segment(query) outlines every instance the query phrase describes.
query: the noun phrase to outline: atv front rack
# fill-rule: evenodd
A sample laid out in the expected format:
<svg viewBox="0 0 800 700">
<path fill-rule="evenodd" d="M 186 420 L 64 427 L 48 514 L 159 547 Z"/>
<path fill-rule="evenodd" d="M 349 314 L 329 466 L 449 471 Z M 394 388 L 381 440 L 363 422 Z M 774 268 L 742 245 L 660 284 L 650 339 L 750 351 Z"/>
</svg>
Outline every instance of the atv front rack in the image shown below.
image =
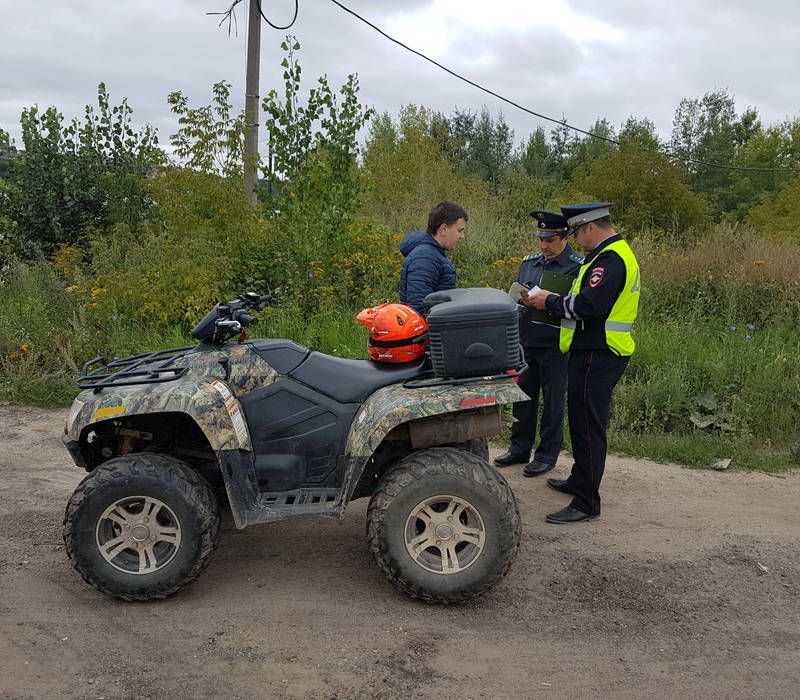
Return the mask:
<svg viewBox="0 0 800 700">
<path fill-rule="evenodd" d="M 110 362 L 101 357 L 94 358 L 83 365 L 81 376 L 75 381 L 80 389 L 91 389 L 98 394 L 103 388 L 128 385 L 157 383 L 171 381 L 181 376 L 188 370 L 188 366 L 183 366 L 175 364 L 197 346 L 182 347 L 129 356 L 125 358 L 115 358 Z M 98 366 L 90 370 L 94 365 Z"/>
</svg>

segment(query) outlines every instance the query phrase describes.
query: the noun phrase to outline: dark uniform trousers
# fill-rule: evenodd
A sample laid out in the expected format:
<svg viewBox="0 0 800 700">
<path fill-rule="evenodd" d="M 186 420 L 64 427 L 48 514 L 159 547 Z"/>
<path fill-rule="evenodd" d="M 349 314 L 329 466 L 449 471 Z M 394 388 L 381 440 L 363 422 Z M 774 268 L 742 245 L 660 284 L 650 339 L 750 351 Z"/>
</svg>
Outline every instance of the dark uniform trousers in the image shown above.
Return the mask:
<svg viewBox="0 0 800 700">
<path fill-rule="evenodd" d="M 568 367 L 568 416 L 574 461 L 568 484 L 574 495 L 571 506 L 585 513 L 596 515 L 600 513 L 599 486 L 603 475 L 607 450 L 606 429 L 613 389 L 620 379 L 631 357 L 621 357 L 608 350 L 575 350 L 570 351 Z"/>
<path fill-rule="evenodd" d="M 535 452 L 534 459 L 545 464 L 555 464 L 559 455 L 563 439 L 564 397 L 567 385 L 567 369 L 568 355 L 562 354 L 558 347 L 546 348 L 536 348 L 523 346 L 524 354 L 528 369 L 520 376 L 518 384 L 521 389 L 532 398 L 528 401 L 515 403 L 513 407 L 513 415 L 517 420 L 512 427 L 509 451 L 515 455 L 525 457 L 530 455 L 536 437 L 540 390 L 543 398 L 540 438 L 540 443 Z"/>
</svg>

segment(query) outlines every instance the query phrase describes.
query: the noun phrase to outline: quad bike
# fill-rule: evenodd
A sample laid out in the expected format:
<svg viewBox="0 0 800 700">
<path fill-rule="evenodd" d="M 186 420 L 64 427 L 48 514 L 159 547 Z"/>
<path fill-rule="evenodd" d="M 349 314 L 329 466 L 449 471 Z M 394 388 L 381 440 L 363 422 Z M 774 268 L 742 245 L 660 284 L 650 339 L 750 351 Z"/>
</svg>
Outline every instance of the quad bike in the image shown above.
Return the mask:
<svg viewBox="0 0 800 700">
<path fill-rule="evenodd" d="M 500 404 L 528 399 L 508 373 L 454 380 L 431 377 L 427 360 L 397 365 L 329 357 L 288 340 L 246 339 L 246 327 L 256 322 L 253 312 L 272 298 L 250 293 L 216 306 L 191 332 L 199 344 L 107 361 L 99 357 L 86 363 L 77 384 L 82 388 L 66 419 L 64 442 L 76 464 L 88 472 L 69 500 L 63 523 L 67 554 L 82 577 L 100 591 L 125 600 L 162 599 L 195 580 L 209 563 L 220 537 L 220 508 L 229 507 L 236 528 L 274 521 L 325 516 L 342 518 L 349 501 L 368 496 L 367 541 L 377 564 L 399 590 L 426 602 L 451 603 L 480 595 L 504 577 L 516 555 L 522 526 L 515 498 L 505 479 L 489 466 L 486 438 L 501 430 Z"/>
</svg>

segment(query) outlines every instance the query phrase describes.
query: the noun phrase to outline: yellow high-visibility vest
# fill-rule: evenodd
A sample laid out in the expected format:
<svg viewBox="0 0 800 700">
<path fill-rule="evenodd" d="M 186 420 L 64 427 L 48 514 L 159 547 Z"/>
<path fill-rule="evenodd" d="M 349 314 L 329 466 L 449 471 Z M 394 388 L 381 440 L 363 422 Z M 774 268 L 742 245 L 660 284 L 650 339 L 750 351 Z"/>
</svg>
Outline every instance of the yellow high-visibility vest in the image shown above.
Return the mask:
<svg viewBox="0 0 800 700">
<path fill-rule="evenodd" d="M 635 256 L 629 245 L 623 240 L 618 240 L 603 249 L 617 253 L 624 262 L 626 273 L 625 284 L 605 322 L 605 335 L 608 348 L 617 355 L 628 356 L 633 354 L 636 345 L 630 332 L 638 313 L 640 290 L 640 269 Z M 575 331 L 582 321 L 571 319 L 561 319 L 559 343 L 561 352 L 567 353 L 571 346 Z M 572 286 L 570 294 L 577 295 L 581 287 L 581 282 L 588 270 L 595 266 L 596 257 L 590 264 L 585 264 L 580 268 L 579 273 Z"/>
</svg>

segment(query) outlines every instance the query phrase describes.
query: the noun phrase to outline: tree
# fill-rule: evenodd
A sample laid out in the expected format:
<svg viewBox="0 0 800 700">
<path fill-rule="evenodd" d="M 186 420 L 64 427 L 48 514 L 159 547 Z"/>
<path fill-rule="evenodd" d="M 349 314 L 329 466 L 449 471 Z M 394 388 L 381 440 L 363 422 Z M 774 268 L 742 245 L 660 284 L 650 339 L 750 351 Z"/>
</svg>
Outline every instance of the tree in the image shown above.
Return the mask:
<svg viewBox="0 0 800 700">
<path fill-rule="evenodd" d="M 337 229 L 357 212 L 362 188 L 356 160 L 359 151 L 357 135 L 373 115 L 373 109 L 362 107 L 358 100 L 359 85 L 357 76 L 351 73 L 336 95 L 331 88 L 326 76 L 319 76 L 316 87 L 310 89 L 305 104 L 300 103 L 302 69 L 294 56 L 300 45 L 293 37 L 288 36 L 280 47 L 287 53 L 281 64 L 284 68 L 284 94 L 282 100 L 274 89 L 263 99 L 262 106 L 274 161 L 274 171 L 267 176 L 281 180 L 280 194 L 275 203 L 280 212 L 322 218 L 333 230 Z"/>
<path fill-rule="evenodd" d="M 737 147 L 744 145 L 742 141 L 754 127 L 754 114 L 748 112 L 742 121 L 737 122 L 734 100 L 724 89 L 706 93 L 701 99 L 683 99 L 677 108 L 673 122 L 671 150 L 681 157 L 717 164 L 729 165 L 733 163 Z M 733 178 L 731 170 L 698 163 L 689 163 L 688 167 L 692 175 L 692 182 L 696 190 L 707 194 L 715 206 L 717 214 L 725 208 L 725 202 L 719 200 L 722 193 L 730 187 Z"/>
<path fill-rule="evenodd" d="M 500 112 L 496 120 L 492 117 L 487 108 L 483 107 L 474 124 L 473 132 L 465 154 L 464 168 L 467 173 L 477 175 L 491 184 L 493 192 L 497 195 L 497 183 L 502 174 L 507 171 L 511 163 L 511 156 L 513 148 L 513 133 Z"/>
<path fill-rule="evenodd" d="M 475 132 L 475 123 L 478 116 L 468 110 L 462 110 L 456 108 L 449 120 L 450 143 L 439 143 L 443 153 L 452 159 L 458 161 L 459 165 L 463 166 L 468 158 L 468 151 Z"/>
<path fill-rule="evenodd" d="M 86 231 L 106 229 L 121 222 L 133 230 L 146 214 L 150 204 L 141 180 L 163 159 L 154 128 L 147 126 L 135 131 L 131 124 L 132 110 L 125 99 L 118 105 L 111 106 L 105 84 L 98 85 L 98 107 L 86 106 L 83 120 L 74 119 L 65 126 L 63 116 L 54 106 L 41 111 L 35 106 L 22 112 L 21 122 L 24 153 L 11 167 L 5 193 L 7 217 L 15 223 L 15 248 L 24 255 L 49 254 L 60 244 L 73 243 Z"/>
<path fill-rule="evenodd" d="M 648 227 L 679 233 L 691 228 L 699 228 L 706 223 L 708 215 L 708 205 L 703 197 L 693 192 L 685 182 L 686 172 L 662 153 L 643 152 L 636 144 L 623 141 L 621 147 L 605 154 L 589 165 L 589 174 L 576 180 L 576 186 L 585 191 L 593 193 L 599 200 L 616 201 L 615 218 L 622 226 L 638 229 Z"/>
<path fill-rule="evenodd" d="M 364 170 L 369 184 L 368 211 L 378 220 L 388 225 L 392 231 L 404 232 L 424 225 L 427 213 L 435 203 L 444 199 L 460 200 L 465 188 L 465 178 L 455 176 L 459 164 L 442 151 L 442 141 L 432 134 L 433 113 L 423 107 L 408 105 L 402 108 L 397 121 L 390 129 L 386 123 L 378 126 L 374 123 L 364 154 Z"/>
<path fill-rule="evenodd" d="M 517 157 L 517 161 L 523 172 L 530 177 L 540 179 L 549 178 L 551 174 L 552 158 L 552 152 L 543 127 L 538 127 L 521 145 Z"/>
<path fill-rule="evenodd" d="M 8 133 L 0 128 L 0 181 L 8 179 L 11 173 L 12 162 L 16 155 L 16 150 L 12 143 Z"/>
<path fill-rule="evenodd" d="M 638 119 L 632 116 L 626 120 L 621 129 L 618 140 L 622 146 L 629 145 L 642 150 L 658 151 L 661 147 L 660 140 L 656 132 L 654 123 L 650 120 L 646 118 Z"/>
<path fill-rule="evenodd" d="M 800 243 L 800 230 L 797 225 L 800 220 L 800 176 L 796 175 L 781 187 L 774 201 L 768 201 L 753 208 L 747 218 L 747 222 L 756 228 L 759 232 L 791 240 Z"/>
<path fill-rule="evenodd" d="M 359 85 L 357 75 L 351 74 L 336 93 L 324 75 L 318 78 L 305 100 L 301 100 L 301 67 L 295 55 L 301 45 L 291 36 L 287 36 L 281 47 L 287 53 L 282 61 L 284 80 L 283 97 L 274 89 L 263 100 L 264 121 L 274 159 L 274 170 L 267 176 L 278 182 L 277 193 L 265 203 L 272 226 L 273 244 L 262 262 L 267 281 L 285 279 L 287 269 L 295 278 L 298 302 L 313 307 L 320 300 L 306 292 L 315 287 L 329 294 L 338 277 L 364 269 L 360 261 L 373 262 L 366 256 L 358 256 L 358 264 L 352 261 L 355 253 L 372 234 L 370 226 L 359 219 L 362 210 L 366 183 L 357 161 L 359 151 L 358 134 L 373 115 L 373 110 L 361 105 L 358 98 Z M 344 290 L 354 292 L 369 287 L 370 281 L 350 280 L 352 284 L 341 283 Z M 377 128 L 383 138 L 394 139 L 389 123 L 383 118 Z"/>
<path fill-rule="evenodd" d="M 566 118 L 564 118 L 560 124 L 550 132 L 551 152 L 551 178 L 558 180 L 569 180 L 572 174 L 573 164 L 570 157 L 572 134 L 571 130 L 566 125 Z"/>
<path fill-rule="evenodd" d="M 436 141 L 443 156 L 455 164 L 460 164 L 464 157 L 464 149 L 468 139 L 464 135 L 459 122 L 455 118 L 451 119 L 439 112 L 433 112 L 430 117 L 429 131 L 432 138 Z M 460 114 L 457 108 L 455 115 Z M 474 121 L 474 116 L 468 129 Z"/>
<path fill-rule="evenodd" d="M 438 113 L 431 113 L 428 118 L 429 131 L 443 157 L 458 166 L 464 174 L 477 176 L 491 184 L 493 192 L 497 194 L 497 185 L 499 178 L 509 171 L 513 162 L 513 145 L 514 135 L 501 113 L 496 119 L 490 114 L 489 109 L 484 106 L 478 115 L 456 108 L 449 119 Z"/>
<path fill-rule="evenodd" d="M 173 114 L 178 116 L 179 130 L 169 138 L 176 155 L 182 159 L 185 166 L 199 172 L 220 174 L 225 177 L 239 178 L 243 177 L 244 157 L 244 141 L 246 126 L 244 111 L 234 114 L 230 99 L 230 83 L 220 81 L 212 85 L 212 104 L 190 109 L 187 98 L 179 91 L 169 93 L 167 100 Z"/>
<path fill-rule="evenodd" d="M 604 154 L 614 149 L 614 144 L 603 139 L 615 139 L 614 127 L 605 119 L 598 118 L 595 123 L 589 130 L 594 136 L 575 137 L 569 144 L 568 148 L 569 154 L 568 160 L 569 164 L 569 170 L 573 171 L 577 168 L 586 166 Z"/>
<path fill-rule="evenodd" d="M 765 129 L 759 125 L 757 129 L 749 135 L 746 142 L 737 151 L 734 164 L 741 167 L 756 168 L 781 169 L 800 168 L 800 118 L 771 125 Z M 751 208 L 763 202 L 771 202 L 778 194 L 782 186 L 793 177 L 792 173 L 752 171 L 734 171 L 730 189 L 725 193 L 726 211 L 730 217 L 736 220 L 746 219 Z"/>
</svg>

